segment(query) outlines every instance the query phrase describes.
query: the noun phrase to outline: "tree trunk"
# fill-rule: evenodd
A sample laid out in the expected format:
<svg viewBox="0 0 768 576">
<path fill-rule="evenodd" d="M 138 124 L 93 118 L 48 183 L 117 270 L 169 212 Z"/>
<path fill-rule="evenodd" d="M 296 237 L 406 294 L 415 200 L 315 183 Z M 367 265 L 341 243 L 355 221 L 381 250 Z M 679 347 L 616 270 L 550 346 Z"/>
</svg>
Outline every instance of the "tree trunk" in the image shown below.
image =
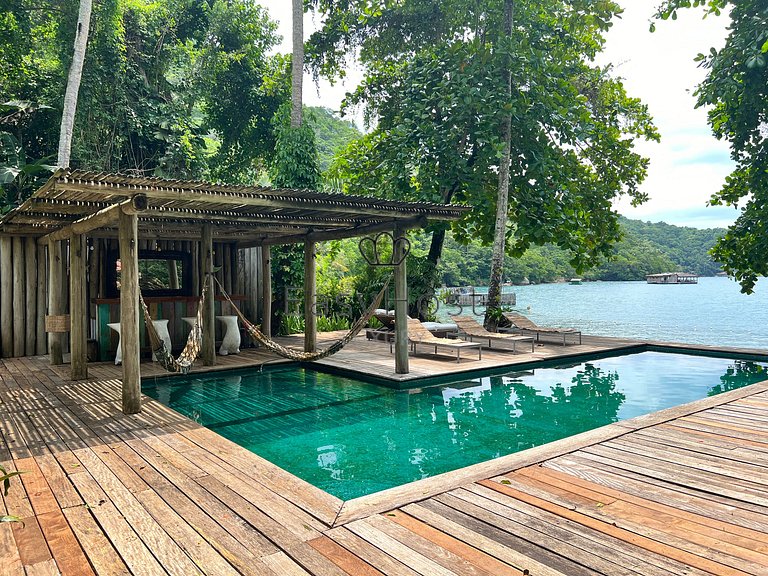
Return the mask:
<svg viewBox="0 0 768 576">
<path fill-rule="evenodd" d="M 503 117 L 501 123 L 501 135 L 504 148 L 499 168 L 497 202 L 494 238 L 487 304 L 484 325 L 490 331 L 496 331 L 498 326 L 499 313 L 501 306 L 501 287 L 506 241 L 506 233 L 508 213 L 510 164 L 511 148 L 511 113 L 507 112 Z M 508 39 L 512 33 L 513 9 L 513 0 L 505 0 L 504 33 Z M 505 66 L 506 96 L 511 101 L 512 84 L 511 63 L 507 54 Z"/>
<path fill-rule="evenodd" d="M 63 106 L 57 162 L 58 166 L 69 167 L 75 116 L 88 37 L 92 5 L 92 0 L 80 0 L 77 28 L 74 43 L 73 59 L 70 67 Z"/>
<path fill-rule="evenodd" d="M 293 44 L 292 55 L 292 95 L 291 118 L 290 124 L 293 129 L 302 126 L 302 97 L 304 54 L 303 29 L 303 0 L 292 0 L 292 7 L 293 29 L 292 40 Z"/>
</svg>

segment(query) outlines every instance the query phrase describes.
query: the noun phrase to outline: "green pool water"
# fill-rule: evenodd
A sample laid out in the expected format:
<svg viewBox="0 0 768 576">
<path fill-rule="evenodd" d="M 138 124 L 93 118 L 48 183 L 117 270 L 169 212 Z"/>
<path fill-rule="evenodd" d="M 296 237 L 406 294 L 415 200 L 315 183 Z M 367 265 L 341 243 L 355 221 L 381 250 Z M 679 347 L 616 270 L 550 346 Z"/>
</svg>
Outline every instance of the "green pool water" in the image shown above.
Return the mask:
<svg viewBox="0 0 768 576">
<path fill-rule="evenodd" d="M 768 379 L 768 366 L 760 362 L 657 352 L 644 352 L 555 366 L 545 366 L 475 378 L 465 377 L 442 385 L 399 391 L 374 384 L 294 366 L 256 371 L 244 371 L 165 379 L 144 383 L 144 393 L 341 499 L 350 499 L 560 439 L 616 421 L 663 409 Z"/>
</svg>

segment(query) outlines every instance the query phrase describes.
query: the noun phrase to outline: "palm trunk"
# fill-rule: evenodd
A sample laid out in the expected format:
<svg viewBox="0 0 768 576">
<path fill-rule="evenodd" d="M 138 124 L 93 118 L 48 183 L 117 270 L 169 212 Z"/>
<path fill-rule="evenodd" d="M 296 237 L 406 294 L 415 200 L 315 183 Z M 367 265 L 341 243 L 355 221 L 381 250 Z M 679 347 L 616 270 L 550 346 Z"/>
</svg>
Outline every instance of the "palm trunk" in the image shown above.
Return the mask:
<svg viewBox="0 0 768 576">
<path fill-rule="evenodd" d="M 292 7 L 293 29 L 292 39 L 293 43 L 292 58 L 292 91 L 291 124 L 292 129 L 302 125 L 302 91 L 304 59 L 303 22 L 303 0 L 292 0 Z"/>
<path fill-rule="evenodd" d="M 501 285 L 506 244 L 506 234 L 508 214 L 509 188 L 511 145 L 511 113 L 504 113 L 501 124 L 501 135 L 504 147 L 499 169 L 497 201 L 495 228 L 487 306 L 484 324 L 489 331 L 496 331 L 499 317 L 498 313 L 501 307 Z M 513 7 L 513 0 L 505 0 L 505 13 L 504 32 L 507 38 L 512 35 Z M 511 62 L 507 55 L 505 69 L 507 98 L 511 100 L 512 85 Z"/>
<path fill-rule="evenodd" d="M 57 162 L 58 166 L 69 167 L 75 116 L 88 38 L 92 6 L 92 0 L 80 0 L 77 28 L 74 42 L 73 59 L 70 67 L 63 106 Z"/>
</svg>

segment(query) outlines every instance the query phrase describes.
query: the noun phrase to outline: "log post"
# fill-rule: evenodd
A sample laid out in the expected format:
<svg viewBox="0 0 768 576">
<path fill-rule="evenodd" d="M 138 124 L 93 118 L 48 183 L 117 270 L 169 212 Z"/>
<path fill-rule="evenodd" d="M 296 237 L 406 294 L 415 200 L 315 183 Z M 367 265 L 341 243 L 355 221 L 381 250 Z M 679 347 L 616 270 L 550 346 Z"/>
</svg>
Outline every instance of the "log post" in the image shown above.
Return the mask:
<svg viewBox="0 0 768 576">
<path fill-rule="evenodd" d="M 121 265 L 120 288 L 120 317 L 123 377 L 122 392 L 122 406 L 124 414 L 137 414 L 141 409 L 140 343 L 139 324 L 139 291 L 137 225 L 139 217 L 121 212 L 118 217 L 119 227 L 119 244 Z"/>
<path fill-rule="evenodd" d="M 37 245 L 37 278 L 36 276 L 37 287 L 36 292 L 37 296 L 36 315 L 36 348 L 35 353 L 38 355 L 45 355 L 47 351 L 47 341 L 45 329 L 45 320 L 47 296 L 46 284 L 47 280 L 47 256 L 46 252 L 47 248 L 45 245 Z"/>
<path fill-rule="evenodd" d="M 262 299 L 262 317 L 261 330 L 267 337 L 271 336 L 272 295 L 271 262 L 270 246 L 262 246 L 261 251 Z"/>
<path fill-rule="evenodd" d="M 36 352 L 37 305 L 37 244 L 34 238 L 28 237 L 25 241 L 24 251 L 25 253 L 25 274 L 26 296 L 25 306 L 26 324 L 25 356 L 34 356 Z"/>
<path fill-rule="evenodd" d="M 305 322 L 304 339 L 304 352 L 315 352 L 317 348 L 317 323 L 316 288 L 316 243 L 307 240 L 304 245 L 304 318 Z"/>
<path fill-rule="evenodd" d="M 81 235 L 74 235 L 70 240 L 70 349 L 71 353 L 70 370 L 70 380 L 79 380 L 88 378 L 87 359 L 87 321 L 88 315 L 86 303 L 86 252 L 85 237 Z"/>
<path fill-rule="evenodd" d="M 12 254 L 12 240 L 10 236 L 5 236 L 0 239 L 0 322 L 1 326 L 0 333 L 0 341 L 1 353 L 3 357 L 12 357 L 13 353 L 13 286 L 12 269 L 13 265 Z"/>
<path fill-rule="evenodd" d="M 49 281 L 48 294 L 49 298 L 48 305 L 48 315 L 53 316 L 61 315 L 63 311 L 62 288 L 62 250 L 61 241 L 51 241 L 48 245 L 48 275 Z M 63 334 L 59 332 L 50 332 L 48 336 L 50 359 L 51 365 L 59 365 L 63 364 Z"/>
<path fill-rule="evenodd" d="M 204 365 L 210 366 L 215 365 L 216 361 L 215 354 L 215 327 L 214 290 L 213 275 L 208 273 L 212 271 L 213 261 L 212 225 L 208 224 L 204 224 L 202 228 L 202 232 L 201 245 L 203 282 L 208 282 L 208 297 L 204 303 L 205 307 L 203 314 L 203 333 L 201 354 Z"/>
<path fill-rule="evenodd" d="M 25 275 L 24 246 L 22 237 L 14 237 L 12 242 L 13 250 L 13 357 L 21 357 L 25 355 L 26 332 L 26 313 L 25 309 L 26 299 L 25 289 L 26 281 Z"/>
<path fill-rule="evenodd" d="M 405 230 L 397 225 L 394 230 L 393 261 L 403 260 L 400 264 L 395 267 L 395 370 L 397 374 L 409 374 L 408 342 L 407 327 L 408 297 L 405 252 L 405 245 L 396 242 L 397 238 L 405 234 Z"/>
</svg>

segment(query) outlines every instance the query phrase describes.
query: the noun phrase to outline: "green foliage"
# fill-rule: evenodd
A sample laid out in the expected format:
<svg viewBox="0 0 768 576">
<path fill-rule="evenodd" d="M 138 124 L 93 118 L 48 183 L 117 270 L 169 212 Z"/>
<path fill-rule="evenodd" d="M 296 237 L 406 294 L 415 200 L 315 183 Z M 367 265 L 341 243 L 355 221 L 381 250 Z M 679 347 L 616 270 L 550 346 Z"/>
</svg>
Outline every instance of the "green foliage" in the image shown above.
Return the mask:
<svg viewBox="0 0 768 576">
<path fill-rule="evenodd" d="M 280 188 L 311 189 L 316 190 L 320 188 L 321 182 L 314 131 L 309 123 L 304 123 L 298 127 L 290 127 L 290 103 L 284 103 L 273 120 L 276 137 L 275 151 L 270 166 L 270 177 L 273 186 Z"/>
<path fill-rule="evenodd" d="M 12 134 L 0 131 L 0 214 L 4 214 L 21 203 L 45 181 L 51 173 L 54 167 L 48 164 L 51 158 L 40 159 L 28 162 L 24 150 Z"/>
<path fill-rule="evenodd" d="M 335 156 L 351 142 L 361 137 L 361 133 L 353 123 L 342 119 L 331 109 L 324 107 L 308 107 L 305 111 L 305 119 L 312 128 L 314 132 L 318 157 L 318 167 L 321 173 L 327 172 Z"/>
<path fill-rule="evenodd" d="M 351 144 L 330 170 L 332 180 L 342 182 L 346 191 L 394 198 L 437 202 L 464 201 L 476 207 L 454 230 L 462 238 L 492 239 L 500 148 L 499 127 L 502 114 L 512 114 L 512 151 L 509 214 L 512 224 L 509 231 L 513 255 L 522 256 L 530 246 L 553 243 L 568 251 L 575 270 L 593 266 L 608 255 L 621 234 L 611 201 L 625 193 L 636 203 L 646 199 L 637 187 L 646 174 L 647 161 L 633 150 L 635 138 L 658 139 L 645 105 L 627 95 L 620 81 L 611 77 L 610 70 L 591 66 L 591 60 L 603 44 L 603 34 L 620 8 L 614 2 L 515 2 L 515 31 L 510 39 L 499 34 L 503 2 L 497 0 L 480 5 L 464 1 L 412 0 L 372 9 L 368 3 L 318 0 L 309 3 L 325 15 L 325 26 L 310 38 L 309 57 L 317 73 L 338 74 L 346 57 L 357 50 L 367 75 L 361 85 L 347 100 L 347 105 L 364 105 L 367 118 L 377 123 L 374 131 Z M 510 101 L 505 94 L 503 67 L 508 55 L 511 62 L 514 90 Z"/>
<path fill-rule="evenodd" d="M 269 55 L 277 43 L 276 25 L 268 19 L 265 9 L 247 0 L 155 0 L 106 0 L 94 4 L 74 132 L 72 166 L 104 171 L 126 171 L 180 178 L 210 178 L 230 182 L 254 182 L 262 171 L 275 145 L 272 118 L 282 101 L 288 99 L 289 87 L 285 57 Z M 0 23 L 0 101 L 19 100 L 35 102 L 50 111 L 26 115 L 23 122 L 10 131 L 28 158 L 44 158 L 56 152 L 60 114 L 77 18 L 78 2 L 16 0 L 4 3 Z"/>
<path fill-rule="evenodd" d="M 23 471 L 13 471 L 9 472 L 0 464 L 0 480 L 3 484 L 3 493 L 6 497 L 10 488 L 10 478 L 14 477 L 24 473 Z"/>
<path fill-rule="evenodd" d="M 283 336 L 300 333 L 304 332 L 304 318 L 301 314 L 291 313 L 282 315 L 278 331 L 279 335 Z"/>
<path fill-rule="evenodd" d="M 730 22 L 725 46 L 719 51 L 713 48 L 695 58 L 707 72 L 706 79 L 696 88 L 697 106 L 707 106 L 709 123 L 715 136 L 728 142 L 731 148 L 731 157 L 737 166 L 727 178 L 724 187 L 709 201 L 713 205 L 729 205 L 741 208 L 741 214 L 712 251 L 714 258 L 723 264 L 724 270 L 739 281 L 743 292 L 752 293 L 757 277 L 768 275 L 768 148 L 768 29 L 768 11 L 764 0 L 666 0 L 658 10 L 657 17 L 675 19 L 679 8 L 701 7 L 705 14 L 719 15 L 727 9 Z"/>
<path fill-rule="evenodd" d="M 341 330 L 349 330 L 351 327 L 351 322 L 348 318 L 334 314 L 329 316 L 321 315 L 317 317 L 317 328 L 319 332 L 327 332 Z"/>
<path fill-rule="evenodd" d="M 320 332 L 327 332 L 341 330 L 349 330 L 351 326 L 351 322 L 348 318 L 334 314 L 328 316 L 320 314 L 317 318 L 317 330 Z M 304 332 L 305 322 L 303 315 L 293 313 L 282 316 L 279 334 L 283 336 L 300 333 Z"/>
<path fill-rule="evenodd" d="M 10 487 L 10 479 L 24 473 L 23 471 L 13 471 L 9 472 L 0 464 L 0 479 L 3 484 L 3 495 L 7 497 Z M 0 523 L 13 522 L 24 524 L 20 517 L 13 515 L 0 515 Z"/>
</svg>

